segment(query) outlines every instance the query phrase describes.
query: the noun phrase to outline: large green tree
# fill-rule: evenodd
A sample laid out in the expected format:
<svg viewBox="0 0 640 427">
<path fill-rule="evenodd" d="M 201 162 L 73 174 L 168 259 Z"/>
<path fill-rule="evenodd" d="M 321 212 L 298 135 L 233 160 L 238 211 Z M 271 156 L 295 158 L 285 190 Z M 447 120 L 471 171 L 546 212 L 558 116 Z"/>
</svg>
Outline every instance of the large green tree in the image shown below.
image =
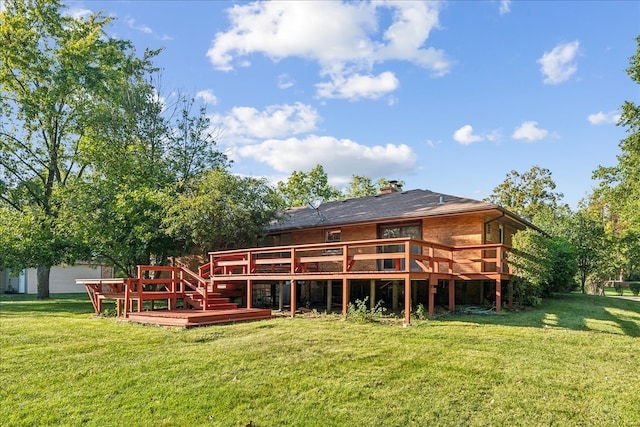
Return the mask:
<svg viewBox="0 0 640 427">
<path fill-rule="evenodd" d="M 58 0 L 6 0 L 0 15 L 0 199 L 2 206 L 1 235 L 8 230 L 13 237 L 34 236 L 20 244 L 3 248 L 2 266 L 15 268 L 38 267 L 38 298 L 49 297 L 49 273 L 51 266 L 61 261 L 73 245 L 57 225 L 61 203 L 60 192 L 71 180 L 81 177 L 87 169 L 81 153 L 86 140 L 86 126 L 94 120 L 95 105 L 109 104 L 111 95 L 122 83 L 144 72 L 149 63 L 137 58 L 129 42 L 108 37 L 103 30 L 111 19 L 97 13 L 85 19 L 75 19 L 62 13 L 64 8 Z M 9 257 L 8 250 L 14 251 Z"/>
<path fill-rule="evenodd" d="M 278 182 L 277 189 L 283 199 L 288 207 L 300 206 L 304 206 L 313 200 L 320 199 L 325 201 L 339 199 L 341 195 L 340 191 L 336 188 L 328 183 L 328 177 L 322 166 L 318 164 L 310 172 L 296 171 L 293 172 L 286 182 Z"/>
<path fill-rule="evenodd" d="M 610 247 L 607 240 L 603 221 L 599 217 L 592 215 L 587 209 L 580 209 L 572 215 L 569 227 L 567 228 L 568 240 L 574 248 L 575 252 L 577 268 L 577 274 L 582 293 L 586 293 L 586 285 L 587 281 L 592 275 L 596 274 L 606 268 L 606 263 L 609 259 L 607 256 L 607 251 Z"/>
<path fill-rule="evenodd" d="M 167 215 L 167 207 L 210 167 L 227 167 L 226 157 L 215 149 L 215 142 L 204 110 L 200 109 L 193 115 L 193 101 L 183 98 L 174 103 L 177 111 L 170 111 L 158 95 L 152 74 L 122 84 L 112 95 L 112 104 L 100 106 L 98 117 L 87 130 L 87 146 L 83 152 L 91 168 L 84 176 L 69 183 L 65 192 L 65 211 L 62 220 L 74 241 L 91 250 L 84 256 L 113 264 L 123 273 L 130 276 L 135 275 L 137 264 L 164 264 L 170 256 L 180 255 L 184 249 L 165 230 L 163 224 Z"/>
<path fill-rule="evenodd" d="M 277 220 L 284 206 L 284 202 L 276 191 L 265 180 L 248 177 L 240 177 L 232 174 L 223 168 L 216 168 L 203 173 L 170 204 L 166 217 L 163 221 L 163 225 L 169 235 L 182 243 L 185 252 L 190 251 L 196 254 L 204 254 L 208 251 L 230 249 L 256 246 L 268 225 L 273 221 Z"/>
<path fill-rule="evenodd" d="M 620 153 L 617 157 L 618 165 L 607 167 L 601 166 L 594 173 L 594 178 L 599 180 L 599 186 L 594 191 L 592 198 L 599 205 L 608 221 L 607 230 L 616 241 L 624 255 L 620 268 L 626 270 L 627 277 L 637 274 L 640 263 L 640 106 L 637 102 L 626 100 L 622 106 L 622 112 L 618 125 L 626 128 L 627 136 L 619 142 Z M 627 72 L 632 81 L 640 85 L 640 36 L 636 37 L 637 47 L 635 54 L 630 58 L 630 65 Z"/>
<path fill-rule="evenodd" d="M 538 214 L 542 212 L 547 212 L 550 208 L 553 212 L 561 207 L 562 193 L 556 191 L 556 185 L 552 177 L 551 170 L 535 165 L 528 171 L 521 173 L 513 170 L 509 173 L 504 181 L 494 189 L 492 195 L 484 200 L 497 204 L 522 217 L 528 220 L 533 221 Z"/>
</svg>

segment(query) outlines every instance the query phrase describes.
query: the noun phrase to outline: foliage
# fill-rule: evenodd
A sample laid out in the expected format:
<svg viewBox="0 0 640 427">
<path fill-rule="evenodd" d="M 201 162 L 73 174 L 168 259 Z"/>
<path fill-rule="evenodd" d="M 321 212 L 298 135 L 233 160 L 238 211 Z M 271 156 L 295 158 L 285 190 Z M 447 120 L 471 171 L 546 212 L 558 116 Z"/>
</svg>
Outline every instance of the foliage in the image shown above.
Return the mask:
<svg viewBox="0 0 640 427">
<path fill-rule="evenodd" d="M 382 318 L 386 310 L 382 300 L 378 301 L 373 308 L 369 309 L 368 298 L 370 297 L 366 297 L 362 300 L 358 299 L 353 303 L 349 302 L 348 306 L 347 317 L 348 320 L 352 320 L 360 322 L 374 322 Z"/>
<path fill-rule="evenodd" d="M 31 221 L 13 221 L 7 226 L 19 234 L 28 234 L 33 237 L 13 249 L 19 251 L 8 258 L 18 262 L 10 267 L 19 268 L 37 265 L 45 280 L 39 280 L 38 295 L 42 298 L 49 298 L 48 273 L 50 266 L 61 261 L 73 246 L 56 225 L 60 207 L 59 192 L 70 181 L 83 175 L 87 166 L 80 153 L 85 142 L 87 125 L 93 121 L 94 105 L 108 104 L 112 92 L 124 81 L 144 71 L 149 65 L 147 61 L 137 59 L 129 42 L 107 37 L 103 30 L 111 19 L 97 13 L 85 19 L 75 18 L 61 14 L 62 4 L 56 0 L 11 0 L 5 2 L 1 13 L 0 38 L 0 200 L 3 206 L 17 214 L 3 217 L 4 224 L 16 218 L 27 219 Z"/>
<path fill-rule="evenodd" d="M 372 182 L 371 178 L 361 175 L 352 175 L 351 180 L 344 192 L 344 198 L 356 198 L 378 195 L 385 187 L 389 185 L 389 180 L 385 178 L 379 178 L 375 185 Z M 404 181 L 396 181 L 396 185 L 401 188 L 404 184 Z"/>
<path fill-rule="evenodd" d="M 508 174 L 504 182 L 495 188 L 491 196 L 484 200 L 498 205 L 528 220 L 532 221 L 536 215 L 543 211 L 550 209 L 554 211 L 562 206 L 560 202 L 564 194 L 555 191 L 556 185 L 552 178 L 550 170 L 535 165 L 529 171 L 522 173 L 513 170 Z"/>
<path fill-rule="evenodd" d="M 418 304 L 416 308 L 416 317 L 420 320 L 425 320 L 427 317 L 427 311 L 426 307 L 422 304 Z"/>
<path fill-rule="evenodd" d="M 228 161 L 226 155 L 215 149 L 217 132 L 211 128 L 210 120 L 206 113 L 205 107 L 201 106 L 197 114 L 191 114 L 194 107 L 194 100 L 184 98 L 179 101 L 181 107 L 178 112 L 178 118 L 173 126 L 169 136 L 170 143 L 168 149 L 169 168 L 175 176 L 175 180 L 182 185 L 187 185 L 193 179 L 211 167 L 224 167 Z"/>
<path fill-rule="evenodd" d="M 322 166 L 318 163 L 312 170 L 307 173 L 300 171 L 294 171 L 286 182 L 278 182 L 277 189 L 285 203 L 287 207 L 305 206 L 311 201 L 318 199 L 326 201 L 337 199 L 341 197 L 340 191 L 336 188 L 328 184 L 328 178 Z"/>
<path fill-rule="evenodd" d="M 361 175 L 352 175 L 350 183 L 346 189 L 344 194 L 345 198 L 356 198 L 376 195 L 378 191 L 376 187 L 372 182 L 371 178 Z"/>
<path fill-rule="evenodd" d="M 163 222 L 163 226 L 167 233 L 182 244 L 184 248 L 188 249 L 194 246 L 201 251 L 219 250 L 255 246 L 267 226 L 273 221 L 278 219 L 279 212 L 283 209 L 283 202 L 279 195 L 263 180 L 236 176 L 221 168 L 204 172 L 194 184 L 179 195 L 167 210 L 167 215 Z"/>
<path fill-rule="evenodd" d="M 640 293 L 640 282 L 630 282 L 629 287 L 634 296 L 638 296 Z"/>
<path fill-rule="evenodd" d="M 586 292 L 585 286 L 589 278 L 593 276 L 600 277 L 602 272 L 607 269 L 607 264 L 610 260 L 607 255 L 607 249 L 609 249 L 603 222 L 596 217 L 589 214 L 589 212 L 583 209 L 578 211 L 572 216 L 570 225 L 567 229 L 569 242 L 575 250 L 578 274 L 578 278 L 580 283 L 582 293 Z"/>
<path fill-rule="evenodd" d="M 622 296 L 624 292 L 624 289 L 621 282 L 614 282 L 614 288 L 616 292 L 619 296 Z"/>
<path fill-rule="evenodd" d="M 0 295 L 0 401 L 0 416 L 3 426 L 83 425 L 88 427 L 124 425 L 151 426 L 245 426 L 251 419 L 256 426 L 453 426 L 462 424 L 495 426 L 590 425 L 609 427 L 640 425 L 640 414 L 636 409 L 640 386 L 637 353 L 640 324 L 636 301 L 574 294 L 546 302 L 541 308 L 495 316 L 445 316 L 406 329 L 379 323 L 342 322 L 331 316 L 286 318 L 192 329 L 147 327 L 106 318 L 91 318 L 92 308 L 86 295 L 59 297 L 43 302 L 24 295 Z"/>
<path fill-rule="evenodd" d="M 528 229 L 515 234 L 513 241 L 513 248 L 509 255 L 509 262 L 513 269 L 516 277 L 514 291 L 524 305 L 536 305 L 541 297 L 550 296 L 556 293 L 567 292 L 575 289 L 575 282 L 574 278 L 577 272 L 574 249 L 566 240 L 560 237 L 548 237 L 532 229 Z"/>
<path fill-rule="evenodd" d="M 623 258 L 620 267 L 630 274 L 629 269 L 635 274 L 640 268 L 640 207 L 640 105 L 631 101 L 625 101 L 622 107 L 622 112 L 618 125 L 627 127 L 627 136 L 619 142 L 620 153 L 617 157 L 617 165 L 608 167 L 600 166 L 594 173 L 594 178 L 600 181 L 599 187 L 595 189 L 591 199 L 597 202 L 608 222 L 607 230 L 614 239 L 618 240 Z M 636 36 L 637 48 L 635 53 L 630 59 L 630 65 L 626 72 L 634 83 L 640 84 L 640 36 Z"/>
</svg>

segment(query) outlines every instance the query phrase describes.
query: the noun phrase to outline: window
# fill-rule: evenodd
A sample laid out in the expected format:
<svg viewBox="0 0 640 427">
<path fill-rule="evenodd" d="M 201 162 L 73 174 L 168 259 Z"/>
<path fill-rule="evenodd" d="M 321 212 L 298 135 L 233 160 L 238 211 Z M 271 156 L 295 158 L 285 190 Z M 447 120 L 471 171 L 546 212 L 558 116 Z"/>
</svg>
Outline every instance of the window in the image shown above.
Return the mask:
<svg viewBox="0 0 640 427">
<path fill-rule="evenodd" d="M 378 233 L 380 239 L 402 238 L 404 237 L 409 238 L 422 239 L 422 235 L 421 224 L 411 223 L 413 224 L 398 224 L 380 225 Z M 380 262 L 379 268 L 382 270 L 396 270 L 396 259 L 385 259 Z M 381 252 L 386 253 L 402 252 L 405 249 L 401 243 L 400 245 L 386 245 L 381 247 Z M 421 247 L 412 245 L 410 249 L 411 253 L 418 254 L 422 253 Z M 411 268 L 412 270 L 420 268 L 413 261 Z M 400 269 L 404 269 L 404 258 L 400 262 Z"/>
<path fill-rule="evenodd" d="M 325 242 L 328 243 L 332 243 L 341 242 L 341 230 L 337 229 L 339 230 L 327 230 L 325 233 Z"/>
<path fill-rule="evenodd" d="M 330 230 L 325 230 L 325 243 L 337 243 L 341 242 L 341 229 L 332 229 Z M 331 249 L 326 249 L 322 251 L 322 255 L 338 255 L 342 254 L 342 248 L 329 248 Z"/>
</svg>

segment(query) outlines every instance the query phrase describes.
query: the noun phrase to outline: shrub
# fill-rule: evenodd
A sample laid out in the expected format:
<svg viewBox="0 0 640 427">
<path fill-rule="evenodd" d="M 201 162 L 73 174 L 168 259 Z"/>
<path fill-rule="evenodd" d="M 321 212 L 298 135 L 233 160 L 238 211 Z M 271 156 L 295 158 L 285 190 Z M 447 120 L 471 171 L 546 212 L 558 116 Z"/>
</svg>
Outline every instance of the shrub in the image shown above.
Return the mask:
<svg viewBox="0 0 640 427">
<path fill-rule="evenodd" d="M 368 306 L 368 301 L 369 297 L 366 297 L 362 300 L 358 299 L 353 303 L 348 303 L 347 319 L 364 322 L 373 322 L 381 318 L 386 310 L 383 306 L 382 300 L 378 301 L 371 311 Z"/>
<path fill-rule="evenodd" d="M 618 295 L 621 296 L 623 295 L 624 291 L 623 287 L 621 282 L 614 282 L 614 288 Z"/>
<path fill-rule="evenodd" d="M 634 296 L 638 296 L 640 293 L 640 282 L 631 282 L 629 285 L 629 287 Z"/>
<path fill-rule="evenodd" d="M 425 306 L 422 304 L 418 304 L 418 305 L 416 308 L 416 317 L 421 320 L 425 320 L 427 316 L 426 315 L 427 312 Z"/>
</svg>

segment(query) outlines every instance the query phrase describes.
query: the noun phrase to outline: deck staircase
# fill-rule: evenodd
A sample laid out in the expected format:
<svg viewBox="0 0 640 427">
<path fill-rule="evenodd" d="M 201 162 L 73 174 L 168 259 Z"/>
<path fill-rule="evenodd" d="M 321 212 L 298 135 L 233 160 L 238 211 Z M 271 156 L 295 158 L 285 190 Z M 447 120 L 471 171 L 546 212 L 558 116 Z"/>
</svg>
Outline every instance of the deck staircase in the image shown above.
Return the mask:
<svg viewBox="0 0 640 427">
<path fill-rule="evenodd" d="M 228 297 L 223 297 L 221 293 L 207 293 L 206 300 L 202 294 L 196 291 L 188 291 L 184 293 L 184 302 L 194 309 L 201 310 L 229 310 L 238 308 L 238 303 L 232 303 Z"/>
<path fill-rule="evenodd" d="M 155 266 L 138 266 L 138 278 L 77 280 L 76 282 L 85 286 L 97 314 L 101 314 L 103 300 L 116 300 L 118 315 L 123 315 L 127 320 L 135 322 L 171 326 L 182 326 L 187 327 L 267 319 L 272 318 L 271 309 L 239 308 L 240 304 L 245 305 L 246 298 L 244 292 L 233 284 L 226 285 L 222 284 L 214 291 L 206 273 L 202 271 L 196 273 L 183 267 Z M 153 309 L 156 300 L 167 300 L 167 309 Z M 241 303 L 231 302 L 230 298 L 241 297 Z M 166 277 L 157 279 L 156 272 L 160 272 Z M 149 279 L 146 272 L 155 272 Z"/>
</svg>

